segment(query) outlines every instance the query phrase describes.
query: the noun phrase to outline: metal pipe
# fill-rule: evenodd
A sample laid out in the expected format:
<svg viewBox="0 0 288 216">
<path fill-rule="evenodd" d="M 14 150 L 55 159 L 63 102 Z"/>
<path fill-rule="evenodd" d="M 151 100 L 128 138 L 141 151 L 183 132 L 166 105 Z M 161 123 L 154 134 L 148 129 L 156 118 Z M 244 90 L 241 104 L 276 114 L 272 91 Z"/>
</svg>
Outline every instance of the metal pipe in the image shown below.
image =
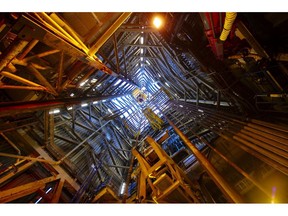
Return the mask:
<svg viewBox="0 0 288 216">
<path fill-rule="evenodd" d="M 236 170 L 245 177 L 249 180 L 257 187 L 263 192 L 270 198 L 271 198 L 271 192 L 262 186 L 254 177 L 250 175 L 242 169 L 237 165 L 231 161 L 224 155 L 219 151 L 211 145 L 209 144 L 211 143 L 207 142 L 205 138 L 201 137 L 192 130 L 190 128 L 190 130 L 193 134 L 195 136 L 202 141 L 208 146 L 224 160 Z"/>
<path fill-rule="evenodd" d="M 28 41 L 21 40 L 17 40 L 19 41 L 15 42 L 9 51 L 3 58 L 1 54 L 0 66 L 0 70 L 1 72 L 4 67 L 8 66 L 9 63 L 24 49 L 28 43 Z"/>
<path fill-rule="evenodd" d="M 84 52 L 87 53 L 89 49 L 87 47 L 79 37 L 75 31 L 68 25 L 60 19 L 57 15 L 58 14 L 52 13 L 50 17 L 53 21 L 54 22 L 61 28 L 61 26 L 63 27 L 63 31 L 68 32 L 66 33 L 74 39 L 72 40 L 74 40 L 80 44 L 81 45 Z"/>
<path fill-rule="evenodd" d="M 40 58 L 50 55 L 60 52 L 60 50 L 51 50 L 41 53 L 31 56 L 30 56 L 21 60 L 24 62 L 27 62 L 32 60 L 36 58 Z"/>
<path fill-rule="evenodd" d="M 49 91 L 44 87 L 38 87 L 24 86 L 20 86 L 4 85 L 0 85 L 0 89 L 14 89 L 23 90 L 27 90 L 42 91 Z"/>
<path fill-rule="evenodd" d="M 126 94 L 121 94 L 119 95 L 102 96 L 98 97 L 89 97 L 69 98 L 57 99 L 53 100 L 41 101 L 31 101 L 23 102 L 1 103 L 0 106 L 0 117 L 20 113 L 31 112 L 41 110 L 45 110 L 53 108 L 59 108 L 73 105 L 80 104 L 86 102 L 88 103 L 91 102 L 109 99 L 111 99 L 124 96 L 128 95 Z"/>
<path fill-rule="evenodd" d="M 59 92 L 61 91 L 62 81 L 63 74 L 64 70 L 63 69 L 64 53 L 65 52 L 61 51 L 60 56 L 58 71 L 58 77 L 56 85 L 56 89 L 58 93 Z"/>
<path fill-rule="evenodd" d="M 44 12 L 41 12 L 43 13 L 39 13 L 49 22 L 54 26 L 52 26 L 47 23 L 46 24 L 46 25 L 48 28 L 56 30 L 61 34 L 68 39 L 68 41 L 72 43 L 74 45 L 78 47 L 84 51 L 86 53 L 88 49 L 87 48 L 85 45 L 83 48 L 83 44 L 79 43 L 79 41 L 78 41 L 74 38 L 66 31 L 53 19 Z M 45 25 L 45 22 L 43 19 L 44 23 Z"/>
<path fill-rule="evenodd" d="M 22 60 L 34 47 L 39 41 L 40 40 L 32 39 L 27 46 L 26 48 L 25 46 L 25 50 L 20 54 L 19 54 L 17 58 L 20 60 Z"/>
<path fill-rule="evenodd" d="M 109 123 L 110 123 L 111 120 L 108 121 L 104 123 L 106 124 L 104 124 L 89 136 L 86 138 L 75 147 L 70 151 L 63 157 L 59 160 L 58 160 L 56 164 L 60 164 L 65 159 L 69 156 L 80 147 L 89 139 L 92 137 L 101 129 Z"/>
<path fill-rule="evenodd" d="M 276 153 L 277 152 L 279 153 L 280 156 L 281 154 L 282 150 L 284 150 L 283 154 L 288 154 L 288 143 L 283 144 L 279 143 L 276 141 L 269 139 L 262 135 L 263 136 L 260 136 L 254 133 L 249 132 L 251 131 L 243 130 L 243 129 L 238 133 L 243 134 L 244 134 L 251 137 L 252 139 L 257 141 L 258 145 L 262 146 L 261 147 L 269 149 L 269 147 L 271 151 Z M 282 155 L 284 157 L 288 158 L 288 155 Z M 267 147 L 264 146 L 268 145 L 267 146 Z M 281 152 L 279 152 L 277 151 L 281 151 Z M 263 146 L 262 144 L 263 142 Z M 259 142 L 260 141 L 262 142 Z"/>
<path fill-rule="evenodd" d="M 215 168 L 205 156 L 193 145 L 186 135 L 185 135 L 175 126 L 173 122 L 169 120 L 167 116 L 163 114 L 167 120 L 169 124 L 170 124 L 181 139 L 187 146 L 192 152 L 199 162 L 211 177 L 219 188 L 226 196 L 228 200 L 236 203 L 242 203 L 243 201 L 239 194 L 232 188 L 230 186 L 222 177 Z"/>
<path fill-rule="evenodd" d="M 44 89 L 46 89 L 46 88 L 36 83 L 21 77 L 11 73 L 10 72 L 2 71 L 1 74 L 2 75 L 16 81 L 26 85 L 36 87 L 40 87 Z"/>
<path fill-rule="evenodd" d="M 8 138 L 5 134 L 1 132 L 0 134 L 13 148 L 17 151 L 18 155 L 21 155 L 21 152 L 19 148 Z"/>
<path fill-rule="evenodd" d="M 252 119 L 251 122 L 259 125 L 267 127 L 273 129 L 278 130 L 282 132 L 288 133 L 288 131 L 287 127 L 285 127 L 271 123 L 260 121 L 261 120 Z"/>
<path fill-rule="evenodd" d="M 28 68 L 39 81 L 46 87 L 50 90 L 53 95 L 58 96 L 58 94 L 52 86 L 42 74 L 31 64 L 30 65 L 29 63 Z"/>
<path fill-rule="evenodd" d="M 126 12 L 128 13 L 122 13 L 118 19 L 113 23 L 107 31 L 103 34 L 102 35 L 90 49 L 88 52 L 89 56 L 94 56 L 102 45 L 107 41 L 110 37 L 121 25 L 131 14 L 131 12 Z"/>
<path fill-rule="evenodd" d="M 117 73 L 120 73 L 119 60 L 118 51 L 117 46 L 117 42 L 115 32 L 113 35 L 113 41 L 115 53 L 117 68 Z"/>
<path fill-rule="evenodd" d="M 250 142 L 252 140 L 247 136 L 242 135 L 238 134 L 240 135 L 234 135 L 233 138 L 238 141 L 242 143 L 252 149 L 275 161 L 283 165 L 284 166 L 288 167 L 288 160 L 275 154 L 272 152 L 262 148 Z M 248 139 L 249 141 L 247 141 Z"/>
<path fill-rule="evenodd" d="M 41 162 L 48 163 L 52 165 L 56 165 L 56 161 L 54 161 L 38 158 L 26 156 L 17 155 L 5 153 L 0 152 L 0 156 L 7 157 L 22 159 L 28 160 Z"/>
<path fill-rule="evenodd" d="M 256 134 L 274 141 L 278 142 L 279 144 L 281 143 L 283 145 L 287 146 L 288 144 L 288 140 L 278 136 L 271 134 L 261 131 L 257 130 L 247 126 L 244 126 L 244 129 L 253 133 L 256 135 Z"/>
</svg>

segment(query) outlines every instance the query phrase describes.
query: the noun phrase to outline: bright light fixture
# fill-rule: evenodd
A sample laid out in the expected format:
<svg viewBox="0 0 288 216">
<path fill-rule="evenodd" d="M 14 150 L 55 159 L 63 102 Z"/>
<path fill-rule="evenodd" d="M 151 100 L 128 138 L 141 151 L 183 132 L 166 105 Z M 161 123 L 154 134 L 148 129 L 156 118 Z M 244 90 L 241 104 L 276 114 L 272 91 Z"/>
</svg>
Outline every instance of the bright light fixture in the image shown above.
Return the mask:
<svg viewBox="0 0 288 216">
<path fill-rule="evenodd" d="M 112 86 L 114 86 L 118 85 L 121 81 L 121 79 L 120 79 Z"/>
<path fill-rule="evenodd" d="M 120 194 L 122 194 L 120 195 L 124 194 L 124 192 L 126 184 L 124 181 L 121 186 Z"/>
<path fill-rule="evenodd" d="M 94 101 L 93 104 L 97 104 L 98 102 L 99 101 Z"/>
<path fill-rule="evenodd" d="M 144 36 L 140 37 L 140 44 L 143 44 L 144 42 L 144 38 L 142 37 Z"/>
<path fill-rule="evenodd" d="M 85 107 L 88 106 L 88 103 L 83 103 L 85 104 L 81 104 L 81 107 Z"/>
<path fill-rule="evenodd" d="M 157 28 L 160 28 L 162 24 L 162 20 L 158 17 L 155 17 L 153 21 L 153 25 Z"/>
<path fill-rule="evenodd" d="M 94 83 L 98 80 L 95 78 L 94 78 L 89 82 Z"/>
<path fill-rule="evenodd" d="M 72 93 L 71 92 L 70 97 L 73 97 L 74 95 L 74 93 Z"/>
<path fill-rule="evenodd" d="M 68 109 L 66 110 L 72 110 L 74 108 L 71 106 L 66 108 Z"/>
<path fill-rule="evenodd" d="M 140 51 L 142 55 L 144 51 L 142 47 L 140 50 Z"/>
<path fill-rule="evenodd" d="M 81 83 L 80 82 L 80 87 L 84 86 L 88 81 L 88 79 L 86 80 Z"/>
<path fill-rule="evenodd" d="M 139 58 L 142 60 L 140 61 L 143 61 L 143 57 Z"/>
<path fill-rule="evenodd" d="M 51 110 L 50 109 L 49 114 L 55 114 L 60 113 L 60 109 L 53 109 L 55 110 Z"/>
<path fill-rule="evenodd" d="M 165 84 L 166 85 L 169 87 L 170 86 L 166 81 Z"/>
</svg>

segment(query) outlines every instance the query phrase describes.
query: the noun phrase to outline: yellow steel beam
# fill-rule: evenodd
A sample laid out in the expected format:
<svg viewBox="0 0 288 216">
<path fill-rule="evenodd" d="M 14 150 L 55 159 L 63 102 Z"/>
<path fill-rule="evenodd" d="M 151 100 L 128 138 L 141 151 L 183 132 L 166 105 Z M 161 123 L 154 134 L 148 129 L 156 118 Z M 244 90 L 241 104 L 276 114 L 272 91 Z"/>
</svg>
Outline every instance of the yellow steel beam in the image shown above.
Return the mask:
<svg viewBox="0 0 288 216">
<path fill-rule="evenodd" d="M 6 77 L 21 83 L 29 86 L 36 87 L 42 87 L 43 89 L 47 89 L 46 88 L 34 82 L 30 81 L 26 79 L 11 73 L 10 72 L 2 71 L 1 74 L 2 75 Z"/>
<path fill-rule="evenodd" d="M 54 181 L 60 178 L 58 177 L 60 176 L 51 176 L 53 177 L 49 177 L 39 180 L 29 183 L 9 189 L 2 191 L 0 191 L 0 203 L 6 203 L 22 197 L 30 194 L 33 193 L 42 188 L 44 188 L 47 183 Z"/>
<path fill-rule="evenodd" d="M 20 40 L 18 42 L 13 45 L 9 52 L 2 58 L 1 57 L 0 64 L 0 71 L 2 71 L 2 69 L 8 65 L 19 53 L 25 48 L 28 43 L 28 41 Z"/>
<path fill-rule="evenodd" d="M 36 161 L 31 161 L 25 164 L 20 167 L 17 167 L 17 168 L 16 172 L 11 172 L 4 176 L 5 177 L 0 178 L 0 185 L 4 182 L 10 179 L 11 178 L 12 178 L 16 175 L 26 170 L 32 166 Z"/>
<path fill-rule="evenodd" d="M 59 181 L 56 192 L 54 193 L 52 199 L 51 198 L 51 203 L 58 203 L 61 195 L 62 191 L 65 181 L 65 179 L 61 178 Z"/>
<path fill-rule="evenodd" d="M 11 89 L 26 90 L 41 91 L 48 91 L 47 88 L 43 87 L 36 87 L 26 86 L 22 86 L 6 85 L 0 85 L 0 89 Z"/>
<path fill-rule="evenodd" d="M 0 152 L 0 156 L 7 157 L 15 158 L 19 159 L 23 159 L 28 160 L 41 162 L 48 163 L 52 165 L 56 164 L 56 161 L 52 160 L 49 160 L 38 158 L 27 156 L 16 155 L 12 154 L 4 153 Z"/>
<path fill-rule="evenodd" d="M 34 149 L 34 150 L 38 152 L 40 156 L 44 158 L 47 161 L 54 161 L 45 151 L 42 147 L 38 145 L 36 141 L 32 139 L 21 129 L 19 130 L 18 130 L 25 141 L 26 140 Z M 54 165 L 53 168 L 58 172 L 60 177 L 66 180 L 76 191 L 80 189 L 80 187 L 78 183 L 66 173 L 66 171 L 62 169 L 59 165 Z"/>
<path fill-rule="evenodd" d="M 39 41 L 40 40 L 32 39 L 29 43 L 25 48 L 24 51 L 17 56 L 18 59 L 21 60 L 34 48 Z"/>
<path fill-rule="evenodd" d="M 52 50 L 51 50 L 41 53 L 31 56 L 27 57 L 21 60 L 24 62 L 27 62 L 32 60 L 36 58 L 40 58 L 50 55 L 60 52 L 60 50 L 54 50 L 56 49 Z"/>
<path fill-rule="evenodd" d="M 94 200 L 93 198 L 92 203 L 94 203 L 98 201 L 102 197 L 106 194 L 108 194 L 112 196 L 115 200 L 116 201 L 120 201 L 118 197 L 116 195 L 113 190 L 112 190 L 108 187 L 107 186 L 101 190 L 96 196 L 95 194 Z"/>
<path fill-rule="evenodd" d="M 31 64 L 30 65 L 29 63 L 28 68 L 37 79 L 46 87 L 50 90 L 53 95 L 58 96 L 58 94 L 52 86 L 42 74 Z"/>
<path fill-rule="evenodd" d="M 103 34 L 102 35 L 90 49 L 88 52 L 88 55 L 92 57 L 93 56 L 96 54 L 99 49 L 112 35 L 122 24 L 131 14 L 131 12 L 125 12 L 127 13 L 122 13 L 118 19 L 113 23 L 107 31 Z"/>
</svg>

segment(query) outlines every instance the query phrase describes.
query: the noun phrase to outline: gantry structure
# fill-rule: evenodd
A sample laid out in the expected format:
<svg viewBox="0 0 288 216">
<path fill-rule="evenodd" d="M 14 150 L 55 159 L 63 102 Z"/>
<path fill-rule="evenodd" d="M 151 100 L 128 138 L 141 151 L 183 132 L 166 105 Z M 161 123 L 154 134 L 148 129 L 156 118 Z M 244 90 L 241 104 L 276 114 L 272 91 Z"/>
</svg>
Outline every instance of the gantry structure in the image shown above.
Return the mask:
<svg viewBox="0 0 288 216">
<path fill-rule="evenodd" d="M 271 203 L 288 201 L 288 168 L 287 69 L 287 29 L 288 15 L 284 13 L 125 13 L 103 12 L 79 13 L 41 12 L 35 13 L 0 13 L 0 203 Z"/>
</svg>

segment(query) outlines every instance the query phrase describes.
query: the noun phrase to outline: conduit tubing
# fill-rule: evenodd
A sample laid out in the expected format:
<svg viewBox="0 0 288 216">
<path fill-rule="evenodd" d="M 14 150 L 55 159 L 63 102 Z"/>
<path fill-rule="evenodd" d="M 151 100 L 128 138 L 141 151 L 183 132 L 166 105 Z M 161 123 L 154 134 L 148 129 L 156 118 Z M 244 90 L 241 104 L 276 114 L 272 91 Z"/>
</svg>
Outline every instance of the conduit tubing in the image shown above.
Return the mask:
<svg viewBox="0 0 288 216">
<path fill-rule="evenodd" d="M 222 177 L 215 168 L 209 161 L 192 143 L 188 138 L 188 137 L 181 132 L 173 123 L 173 122 L 168 119 L 168 117 L 163 114 L 167 120 L 168 122 L 183 141 L 192 152 L 197 159 L 203 167 L 212 178 L 221 191 L 222 191 L 230 201 L 237 203 L 242 203 L 243 201 L 239 194 L 232 188 L 230 186 Z"/>
<path fill-rule="evenodd" d="M 226 18 L 225 16 L 224 26 L 221 34 L 219 39 L 222 41 L 226 41 L 227 38 L 232 28 L 232 26 L 236 18 L 237 14 L 236 12 L 226 12 Z"/>
</svg>

